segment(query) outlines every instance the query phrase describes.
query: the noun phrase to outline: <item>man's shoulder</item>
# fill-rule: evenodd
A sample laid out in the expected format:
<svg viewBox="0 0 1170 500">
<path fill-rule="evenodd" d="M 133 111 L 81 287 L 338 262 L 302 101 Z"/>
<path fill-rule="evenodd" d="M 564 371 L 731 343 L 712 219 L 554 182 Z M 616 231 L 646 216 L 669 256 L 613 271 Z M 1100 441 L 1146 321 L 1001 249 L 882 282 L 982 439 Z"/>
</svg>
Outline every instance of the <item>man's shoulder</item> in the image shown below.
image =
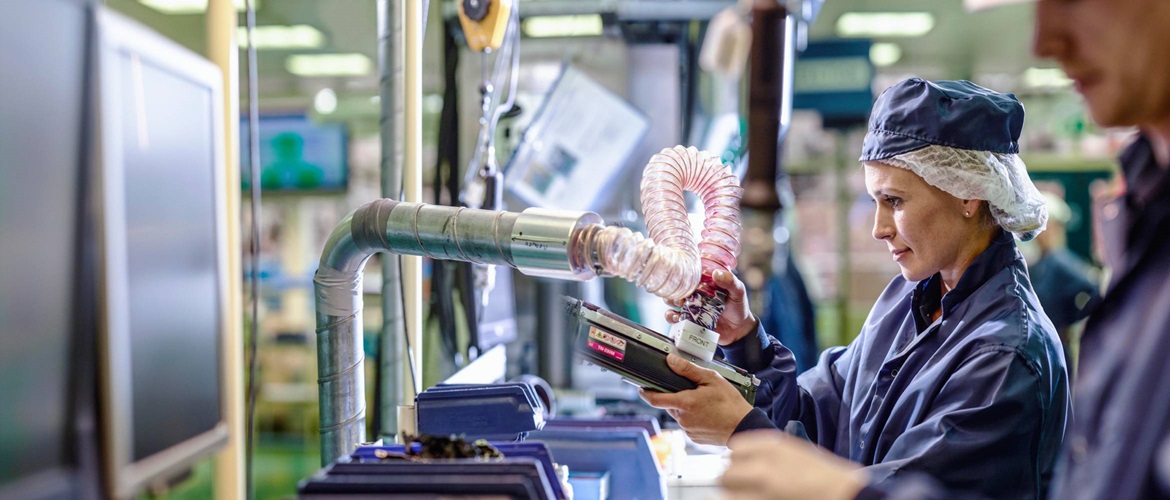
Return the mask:
<svg viewBox="0 0 1170 500">
<path fill-rule="evenodd" d="M 1051 254 L 1054 267 L 1057 271 L 1057 277 L 1063 280 L 1069 280 L 1068 284 L 1080 287 L 1088 286 L 1092 288 L 1096 286 L 1094 282 L 1098 279 L 1097 270 L 1090 264 L 1079 256 L 1068 250 L 1062 250 Z"/>
</svg>

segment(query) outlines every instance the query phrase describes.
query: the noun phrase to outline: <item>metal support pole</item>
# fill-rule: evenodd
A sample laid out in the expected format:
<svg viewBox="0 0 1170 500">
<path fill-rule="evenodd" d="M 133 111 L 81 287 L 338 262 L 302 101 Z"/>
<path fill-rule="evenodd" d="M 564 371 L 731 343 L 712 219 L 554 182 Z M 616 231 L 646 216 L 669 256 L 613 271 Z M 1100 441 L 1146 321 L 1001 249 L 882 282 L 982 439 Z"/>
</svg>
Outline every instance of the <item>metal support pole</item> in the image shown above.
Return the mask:
<svg viewBox="0 0 1170 500">
<path fill-rule="evenodd" d="M 403 201 L 410 203 L 422 203 L 422 83 L 423 7 L 419 0 L 406 0 L 405 4 L 403 24 L 405 38 L 404 75 L 404 127 Z M 403 380 L 406 386 L 401 404 L 413 404 L 416 395 L 419 391 L 423 370 L 422 339 L 423 319 L 422 306 L 424 299 L 422 295 L 422 258 L 418 256 L 402 256 L 402 273 L 407 333 L 410 337 L 408 345 L 413 362 L 414 375 Z"/>
<path fill-rule="evenodd" d="M 772 236 L 777 216 L 782 206 L 776 185 L 780 167 L 779 146 L 788 118 L 786 110 L 791 104 L 790 72 L 793 57 L 788 12 L 785 7 L 775 0 L 755 0 L 752 4 L 752 45 L 751 49 L 748 94 L 748 167 L 743 184 L 744 194 L 741 204 L 744 233 L 743 245 L 739 263 L 740 275 L 751 292 L 749 306 L 760 315 L 769 307 L 766 285 L 773 272 L 771 264 L 775 248 Z"/>
<path fill-rule="evenodd" d="M 380 120 L 382 197 L 394 199 L 401 199 L 403 158 L 402 149 L 402 132 L 404 128 L 403 103 L 403 62 L 405 33 L 402 28 L 403 0 L 378 0 L 378 36 L 381 116 Z M 401 375 L 404 371 L 406 350 L 404 341 L 405 329 L 400 261 L 397 255 L 384 255 L 382 259 L 382 281 L 381 288 L 382 324 L 379 346 L 380 379 L 378 384 L 380 404 L 377 430 L 383 437 L 395 435 L 398 426 L 396 409 L 403 398 Z"/>
<path fill-rule="evenodd" d="M 222 346 L 226 394 L 224 413 L 229 429 L 228 446 L 215 457 L 215 498 L 245 498 L 245 458 L 244 391 L 245 381 L 243 372 L 244 362 L 242 325 L 239 320 L 243 315 L 241 258 L 239 252 L 241 231 L 238 217 L 232 216 L 228 218 L 226 244 L 230 248 L 227 273 L 231 281 L 227 317 L 234 318 L 230 323 L 231 327 L 225 332 Z M 225 178 L 229 181 L 226 212 L 232 214 L 240 214 L 240 190 L 238 117 L 239 113 L 237 23 L 237 13 L 231 0 L 209 0 L 206 19 L 207 45 L 207 57 L 221 69 L 223 79 L 224 149 Z"/>
<path fill-rule="evenodd" d="M 836 134 L 835 156 L 836 160 L 835 176 L 836 184 L 836 206 L 838 237 L 838 278 L 837 283 L 838 341 L 840 345 L 847 345 L 851 336 L 849 325 L 849 294 L 851 286 L 851 276 L 852 266 L 851 259 L 849 213 L 852 199 L 848 184 L 848 168 L 853 164 L 848 157 L 849 152 L 847 147 L 848 133 L 846 129 L 839 129 Z"/>
</svg>

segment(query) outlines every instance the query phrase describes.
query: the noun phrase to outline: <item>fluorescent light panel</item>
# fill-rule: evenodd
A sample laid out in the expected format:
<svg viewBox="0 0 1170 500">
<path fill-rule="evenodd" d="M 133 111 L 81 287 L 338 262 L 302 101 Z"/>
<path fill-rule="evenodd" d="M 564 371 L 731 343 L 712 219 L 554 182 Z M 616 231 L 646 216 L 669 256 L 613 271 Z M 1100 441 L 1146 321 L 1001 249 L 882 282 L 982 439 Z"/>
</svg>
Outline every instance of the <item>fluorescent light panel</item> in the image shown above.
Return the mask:
<svg viewBox="0 0 1170 500">
<path fill-rule="evenodd" d="M 286 60 L 286 68 L 289 72 L 299 76 L 308 77 L 339 76 L 361 76 L 368 75 L 372 69 L 372 64 L 369 58 L 359 53 L 345 53 L 343 54 L 304 54 L 289 56 Z"/>
<path fill-rule="evenodd" d="M 274 49 L 292 49 L 319 48 L 324 45 L 324 35 L 314 27 L 307 25 L 295 25 L 291 26 L 277 25 L 256 26 L 252 34 L 252 38 L 257 50 Z M 247 29 L 239 26 L 237 36 L 238 41 L 241 48 L 247 48 Z"/>
<path fill-rule="evenodd" d="M 522 31 L 526 36 L 534 38 L 565 37 L 592 36 L 600 36 L 603 32 L 603 23 L 600 15 L 568 15 L 566 16 L 542 16 L 525 19 L 522 23 Z"/>
<path fill-rule="evenodd" d="M 871 46 L 869 54 L 870 59 L 873 64 L 878 67 L 885 67 L 893 65 L 900 60 L 902 53 L 900 46 L 894 43 L 886 42 L 875 43 Z"/>
<path fill-rule="evenodd" d="M 1030 88 L 1063 88 L 1071 86 L 1073 82 L 1060 68 L 1039 68 L 1033 67 L 1026 70 L 1023 75 L 1024 85 Z"/>
<path fill-rule="evenodd" d="M 924 35 L 934 28 L 934 16 L 928 12 L 850 12 L 841 15 L 837 20 L 836 29 L 838 36 L 853 38 L 919 37 Z"/>
<path fill-rule="evenodd" d="M 965 0 L 964 3 L 968 11 L 974 11 L 1011 4 L 1024 2 L 1028 0 Z"/>
<path fill-rule="evenodd" d="M 165 14 L 194 14 L 206 12 L 209 0 L 138 0 L 141 4 Z M 245 11 L 245 0 L 232 0 L 237 11 Z M 259 0 L 252 0 L 252 5 L 255 10 L 259 10 Z"/>
</svg>

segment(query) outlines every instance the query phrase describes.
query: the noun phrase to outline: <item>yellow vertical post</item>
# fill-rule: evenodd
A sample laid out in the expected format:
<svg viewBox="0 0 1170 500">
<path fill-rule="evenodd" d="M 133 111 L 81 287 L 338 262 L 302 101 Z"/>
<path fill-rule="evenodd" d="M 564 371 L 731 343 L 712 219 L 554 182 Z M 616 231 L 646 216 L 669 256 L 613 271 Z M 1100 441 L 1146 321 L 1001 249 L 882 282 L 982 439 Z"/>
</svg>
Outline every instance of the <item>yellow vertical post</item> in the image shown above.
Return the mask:
<svg viewBox="0 0 1170 500">
<path fill-rule="evenodd" d="M 215 499 L 245 499 L 244 462 L 244 449 L 245 439 L 243 353 L 242 305 L 241 234 L 238 214 L 240 213 L 240 189 L 238 116 L 239 104 L 238 80 L 237 13 L 232 0 L 209 0 L 206 21 L 207 57 L 221 69 L 223 81 L 224 146 L 227 189 L 227 223 L 228 271 L 230 282 L 230 293 L 227 312 L 230 326 L 225 333 L 222 345 L 224 385 L 227 391 L 224 410 L 230 433 L 228 446 L 215 457 Z"/>
<path fill-rule="evenodd" d="M 421 1 L 405 0 L 403 27 L 405 31 L 404 80 L 405 93 L 404 104 L 404 197 L 406 202 L 422 202 L 421 161 L 422 133 L 422 56 L 423 34 Z M 402 256 L 406 326 L 409 334 L 416 373 L 414 377 L 405 377 L 403 382 L 411 388 L 403 392 L 404 399 L 412 403 L 419 388 L 413 385 L 413 380 L 421 381 L 423 371 L 422 340 L 422 293 L 421 258 L 414 256 Z"/>
</svg>

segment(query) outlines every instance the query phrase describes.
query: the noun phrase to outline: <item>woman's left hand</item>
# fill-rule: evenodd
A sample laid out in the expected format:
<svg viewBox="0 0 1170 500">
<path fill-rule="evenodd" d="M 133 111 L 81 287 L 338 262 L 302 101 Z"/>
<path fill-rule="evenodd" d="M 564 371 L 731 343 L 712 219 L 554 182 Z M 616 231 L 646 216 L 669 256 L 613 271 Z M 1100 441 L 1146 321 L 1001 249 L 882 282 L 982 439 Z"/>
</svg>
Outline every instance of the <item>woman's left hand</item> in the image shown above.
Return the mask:
<svg viewBox="0 0 1170 500">
<path fill-rule="evenodd" d="M 677 374 L 693 381 L 699 386 L 694 389 L 671 393 L 664 393 L 643 389 L 638 390 L 641 398 L 652 406 L 666 410 L 676 420 L 692 440 L 701 444 L 725 445 L 740 422 L 753 408 L 733 386 L 714 370 L 701 367 L 671 352 L 667 357 L 667 365 Z"/>
</svg>

